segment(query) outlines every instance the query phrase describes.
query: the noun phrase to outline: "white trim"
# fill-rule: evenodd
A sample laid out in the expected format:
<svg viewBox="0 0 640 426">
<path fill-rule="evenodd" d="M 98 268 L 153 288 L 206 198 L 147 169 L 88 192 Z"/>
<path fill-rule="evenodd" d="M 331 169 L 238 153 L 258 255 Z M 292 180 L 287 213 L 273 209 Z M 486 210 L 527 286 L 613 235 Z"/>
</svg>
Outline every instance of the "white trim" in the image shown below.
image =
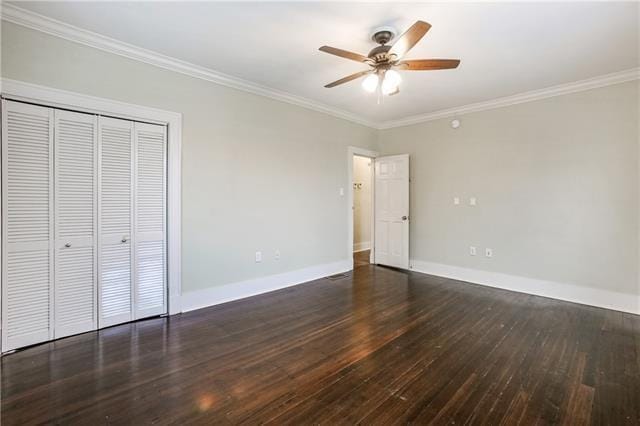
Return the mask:
<svg viewBox="0 0 640 426">
<path fill-rule="evenodd" d="M 350 258 L 351 268 L 353 270 L 353 258 L 352 254 L 354 250 L 354 233 L 353 212 L 354 204 L 353 181 L 353 159 L 354 155 L 366 157 L 373 159 L 379 156 L 378 152 L 350 145 L 347 149 L 347 180 L 346 184 L 347 194 L 347 199 L 346 208 L 348 229 L 347 236 L 347 252 Z M 371 226 L 371 236 L 374 237 L 374 211 L 373 204 L 375 200 L 375 191 L 372 171 L 371 188 L 372 193 Z M 371 245 L 370 261 L 372 262 L 374 254 L 375 247 Z"/>
<path fill-rule="evenodd" d="M 182 114 L 148 107 L 125 103 L 47 87 L 8 79 L 1 79 L 2 96 L 8 99 L 23 101 L 54 107 L 63 108 L 109 116 L 167 125 L 168 147 L 167 200 L 168 204 L 167 215 L 167 226 L 168 230 L 167 241 L 167 262 L 169 285 L 168 299 L 169 307 L 168 311 L 171 315 L 181 313 L 181 172 Z"/>
<path fill-rule="evenodd" d="M 640 308 L 640 132 L 637 132 L 637 156 L 638 154 L 637 162 L 638 172 L 637 176 L 638 182 L 637 207 L 638 233 L 637 260 L 638 260 L 636 265 L 637 271 L 637 303 Z M 640 108 L 637 108 L 637 123 L 640 123 Z M 640 98 L 640 85 L 638 85 L 636 95 L 638 100 Z"/>
<path fill-rule="evenodd" d="M 353 244 L 353 251 L 354 253 L 363 251 L 370 250 L 371 246 L 371 241 L 365 241 L 367 242 L 362 242 Z"/>
<path fill-rule="evenodd" d="M 524 92 L 510 96 L 493 99 L 488 101 L 480 102 L 424 114 L 416 115 L 396 120 L 387 121 L 380 124 L 377 129 L 387 129 L 411 125 L 434 120 L 487 110 L 499 108 L 573 93 L 607 86 L 640 79 L 640 68 L 631 69 L 573 82 L 558 85 L 546 88 Z"/>
<path fill-rule="evenodd" d="M 409 117 L 377 123 L 367 118 L 306 98 L 264 86 L 207 68 L 174 58 L 86 30 L 19 7 L 12 4 L 2 3 L 0 19 L 77 43 L 200 79 L 291 104 L 323 113 L 376 129 L 386 129 L 405 126 L 438 119 L 518 104 L 634 80 L 640 79 L 640 68 L 635 68 L 592 78 L 521 93 L 514 95 Z"/>
<path fill-rule="evenodd" d="M 83 29 L 75 26 L 10 4 L 4 3 L 1 10 L 1 16 L 3 20 L 77 43 L 142 62 L 165 69 L 225 86 L 317 111 L 366 126 L 375 128 L 375 124 L 369 120 L 352 113 L 309 99 L 261 85 L 226 74 L 168 56 Z"/>
<path fill-rule="evenodd" d="M 448 265 L 416 260 L 411 260 L 411 269 L 414 271 L 487 286 L 577 303 L 640 315 L 640 306 L 635 295 L 570 284 L 537 279 Z"/>
<path fill-rule="evenodd" d="M 184 293 L 182 299 L 182 306 L 184 312 L 203 308 L 235 300 L 253 296 L 327 277 L 334 274 L 343 273 L 350 270 L 351 261 L 344 260 L 332 263 L 324 264 L 287 272 L 209 288 Z"/>
</svg>

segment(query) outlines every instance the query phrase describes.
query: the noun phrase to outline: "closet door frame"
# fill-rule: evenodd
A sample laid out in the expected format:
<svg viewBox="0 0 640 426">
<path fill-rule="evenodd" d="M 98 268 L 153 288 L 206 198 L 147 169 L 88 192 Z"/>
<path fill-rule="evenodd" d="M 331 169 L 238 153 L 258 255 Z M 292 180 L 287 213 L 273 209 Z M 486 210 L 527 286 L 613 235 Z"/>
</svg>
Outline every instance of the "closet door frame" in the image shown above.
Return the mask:
<svg viewBox="0 0 640 426">
<path fill-rule="evenodd" d="M 2 79 L 2 99 L 25 102 L 47 107 L 59 108 L 117 118 L 167 126 L 166 153 L 167 157 L 166 192 L 166 247 L 167 313 L 171 315 L 182 312 L 181 303 L 182 292 L 181 287 L 181 177 L 182 113 L 169 111 L 92 96 L 9 79 Z M 0 278 L 0 306 L 4 306 L 4 301 L 1 295 L 4 290 L 4 268 Z M 6 222 L 4 193 L 2 199 L 0 224 Z M 0 153 L 3 158 L 0 162 L 1 176 L 5 174 L 4 151 Z M 0 254 L 4 260 L 5 248 L 0 247 Z M 0 111 L 4 120 L 5 111 Z M 5 352 L 1 346 L 0 352 Z"/>
</svg>

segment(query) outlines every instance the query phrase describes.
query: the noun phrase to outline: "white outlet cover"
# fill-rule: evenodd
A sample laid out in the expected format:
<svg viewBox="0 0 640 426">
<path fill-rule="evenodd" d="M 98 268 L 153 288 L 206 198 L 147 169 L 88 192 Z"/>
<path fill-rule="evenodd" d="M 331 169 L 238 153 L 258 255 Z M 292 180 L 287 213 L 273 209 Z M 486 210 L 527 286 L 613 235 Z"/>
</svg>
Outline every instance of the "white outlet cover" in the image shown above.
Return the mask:
<svg viewBox="0 0 640 426">
<path fill-rule="evenodd" d="M 454 197 L 453 200 L 454 205 L 459 205 L 460 203 L 460 198 L 458 197 Z"/>
<path fill-rule="evenodd" d="M 256 263 L 260 263 L 262 260 L 262 252 L 260 251 L 256 251 L 255 254 L 255 261 Z"/>
<path fill-rule="evenodd" d="M 279 250 L 276 250 L 275 253 L 275 260 L 279 260 L 281 256 L 281 254 Z"/>
<path fill-rule="evenodd" d="M 469 205 L 472 206 L 476 206 L 477 202 L 476 198 L 475 197 L 471 197 L 470 199 L 469 197 Z"/>
</svg>

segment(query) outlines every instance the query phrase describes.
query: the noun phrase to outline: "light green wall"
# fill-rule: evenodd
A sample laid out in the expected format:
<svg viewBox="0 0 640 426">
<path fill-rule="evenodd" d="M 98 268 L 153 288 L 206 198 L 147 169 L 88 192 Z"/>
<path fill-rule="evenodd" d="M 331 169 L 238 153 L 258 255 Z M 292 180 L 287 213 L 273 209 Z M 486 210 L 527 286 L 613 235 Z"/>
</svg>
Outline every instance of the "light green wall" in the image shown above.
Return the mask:
<svg viewBox="0 0 640 426">
<path fill-rule="evenodd" d="M 347 259 L 346 237 L 347 233 L 346 197 L 339 197 L 339 188 L 347 185 L 347 146 L 352 145 L 371 149 L 377 145 L 375 130 L 323 114 L 165 70 L 11 24 L 2 22 L 2 76 L 8 78 L 91 95 L 183 113 L 182 214 L 182 267 L 183 291 L 190 291 Z M 253 258 L 256 250 L 263 250 L 263 263 L 256 264 Z M 276 248 L 282 252 L 280 261 L 273 260 Z"/>
<path fill-rule="evenodd" d="M 418 260 L 504 273 L 637 295 L 638 291 L 638 116 L 638 81 L 461 116 L 461 126 L 456 131 L 450 127 L 450 118 L 381 131 L 379 137 L 381 150 L 386 154 L 409 153 L 411 157 L 411 257 Z M 493 248 L 493 259 L 484 258 L 484 247 Z M 474 258 L 468 254 L 471 245 L 478 247 L 479 253 Z M 468 197 L 477 197 L 477 207 L 468 205 Z M 458 195 L 463 203 L 456 207 L 452 200 Z"/>
<path fill-rule="evenodd" d="M 4 77 L 183 113 L 183 285 L 185 292 L 346 259 L 346 197 L 340 197 L 337 190 L 346 184 L 346 146 L 353 145 L 386 152 L 412 154 L 411 257 L 418 260 L 506 273 L 638 295 L 639 213 L 638 82 L 632 82 L 463 116 L 461 129 L 452 130 L 447 119 L 378 132 L 344 120 L 168 71 L 3 22 L 2 35 L 2 73 Z M 468 256 L 469 245 L 494 249 L 493 259 Z M 452 197 L 478 197 L 478 207 L 453 206 Z M 254 251 L 263 250 L 264 263 L 254 264 Z M 283 252 L 280 262 L 272 259 L 276 248 Z"/>
</svg>

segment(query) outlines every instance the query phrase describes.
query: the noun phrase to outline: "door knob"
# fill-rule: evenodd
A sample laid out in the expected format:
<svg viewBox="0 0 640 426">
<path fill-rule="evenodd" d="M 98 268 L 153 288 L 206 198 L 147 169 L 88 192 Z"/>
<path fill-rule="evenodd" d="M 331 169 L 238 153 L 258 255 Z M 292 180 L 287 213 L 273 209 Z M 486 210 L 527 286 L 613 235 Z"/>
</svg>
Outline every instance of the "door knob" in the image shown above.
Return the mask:
<svg viewBox="0 0 640 426">
<path fill-rule="evenodd" d="M 123 237 L 121 241 L 122 243 L 126 243 L 128 241 L 126 237 Z"/>
<path fill-rule="evenodd" d="M 408 216 L 402 216 L 402 220 L 404 221 L 408 220 Z"/>
<path fill-rule="evenodd" d="M 64 246 L 68 248 L 71 247 L 71 243 L 67 242 Z"/>
</svg>

